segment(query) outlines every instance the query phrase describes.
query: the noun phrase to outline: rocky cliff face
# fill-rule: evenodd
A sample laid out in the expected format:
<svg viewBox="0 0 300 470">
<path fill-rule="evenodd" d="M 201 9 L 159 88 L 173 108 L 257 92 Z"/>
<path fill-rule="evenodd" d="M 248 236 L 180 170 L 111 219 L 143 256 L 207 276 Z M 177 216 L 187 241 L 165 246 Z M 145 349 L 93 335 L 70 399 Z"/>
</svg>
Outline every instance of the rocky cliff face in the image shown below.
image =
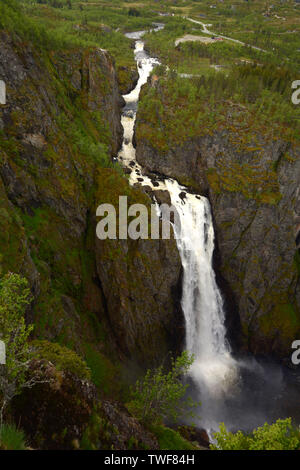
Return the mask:
<svg viewBox="0 0 300 470">
<path fill-rule="evenodd" d="M 8 270 L 20 272 L 29 278 L 35 298 L 35 305 L 30 318 L 35 321 L 37 335 L 57 340 L 61 338 L 79 350 L 83 336 L 81 324 L 83 311 L 101 318 L 103 310 L 101 293 L 93 279 L 92 253 L 86 246 L 91 196 L 95 188 L 95 172 L 101 161 L 97 160 L 98 154 L 109 161 L 111 153 L 115 152 L 121 137 L 120 114 L 120 97 L 111 59 L 105 51 L 95 50 L 50 54 L 40 54 L 29 44 L 25 44 L 1 32 L 0 75 L 7 85 L 7 104 L 0 107 L 0 120 L 1 128 L 0 143 L 1 163 L 0 167 L 2 194 L 1 209 L 4 215 L 2 219 L 4 225 L 1 264 L 3 274 Z M 108 123 L 102 118 L 103 113 L 111 116 Z M 92 266 L 89 273 L 86 269 L 88 262 Z M 98 104 L 100 110 L 94 112 Z"/>
<path fill-rule="evenodd" d="M 292 341 L 300 335 L 300 327 L 299 253 L 296 249 L 296 237 L 299 232 L 300 200 L 299 190 L 300 180 L 300 149 L 289 143 L 282 141 L 276 136 L 268 140 L 261 135 L 247 135 L 246 143 L 242 142 L 244 135 L 233 128 L 232 131 L 215 132 L 184 141 L 181 146 L 174 146 L 171 141 L 167 151 L 163 152 L 154 147 L 146 138 L 141 139 L 137 138 L 137 160 L 150 172 L 156 172 L 174 177 L 181 183 L 209 197 L 212 206 L 218 247 L 217 270 L 222 283 L 226 288 L 227 303 L 230 307 L 228 312 L 232 330 L 238 322 L 230 317 L 230 312 L 237 308 L 242 329 L 241 339 L 245 348 L 257 354 L 272 354 L 281 358 L 290 355 Z M 145 124 L 137 116 L 137 136 Z"/>
<path fill-rule="evenodd" d="M 0 106 L 0 142 L 1 246 L 1 269 L 3 274 L 9 270 L 22 273 L 29 279 L 34 296 L 34 303 L 28 316 L 35 324 L 35 335 L 69 345 L 84 356 L 89 343 L 93 343 L 96 349 L 114 355 L 118 349 L 144 365 L 160 361 L 161 355 L 176 345 L 177 328 L 180 323 L 179 299 L 180 293 L 176 292 L 180 276 L 180 262 L 174 241 L 100 242 L 95 236 L 96 220 L 94 216 L 96 208 L 101 202 L 118 202 L 118 195 L 127 194 L 134 201 L 141 199 L 149 205 L 150 199 L 139 190 L 132 190 L 127 181 L 113 166 L 111 159 L 119 149 L 122 139 L 120 116 L 123 100 L 120 93 L 113 61 L 106 51 L 98 48 L 40 53 L 32 46 L 1 31 L 0 76 L 7 86 L 7 104 Z"/>
<path fill-rule="evenodd" d="M 181 286 L 181 263 L 175 240 L 130 240 L 101 240 L 96 237 L 96 256 L 97 270 L 105 298 L 107 312 L 112 329 L 124 353 L 134 358 L 143 365 L 160 364 L 162 359 L 169 351 L 180 348 L 183 332 L 183 319 L 180 306 Z M 129 189 L 125 179 L 120 177 L 114 181 L 114 186 L 119 189 L 113 193 L 110 189 L 112 182 L 111 173 L 108 169 L 105 175 L 101 173 L 101 185 L 96 196 L 97 203 L 107 202 L 118 208 L 118 194 L 127 195 L 128 199 L 128 206 L 136 203 L 144 203 L 150 209 L 150 198 L 139 189 Z"/>
</svg>

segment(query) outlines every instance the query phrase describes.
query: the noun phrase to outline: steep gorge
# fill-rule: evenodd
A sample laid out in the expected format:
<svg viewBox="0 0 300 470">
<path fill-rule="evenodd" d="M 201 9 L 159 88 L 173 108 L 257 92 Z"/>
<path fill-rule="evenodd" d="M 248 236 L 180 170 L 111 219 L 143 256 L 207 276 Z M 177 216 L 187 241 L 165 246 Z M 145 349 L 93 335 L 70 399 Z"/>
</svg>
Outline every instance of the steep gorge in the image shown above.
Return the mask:
<svg viewBox="0 0 300 470">
<path fill-rule="evenodd" d="M 0 113 L 1 275 L 11 272 L 19 273 L 28 279 L 33 297 L 26 320 L 34 325 L 33 340 L 37 339 L 42 360 L 33 363 L 32 370 L 38 368 L 46 378 L 54 377 L 54 384 L 34 387 L 28 394 L 25 390 L 13 403 L 11 413 L 26 433 L 35 448 L 75 448 L 85 432 L 97 432 L 90 439 L 97 445 L 126 449 L 133 438 L 137 447 L 151 444 L 151 448 L 159 448 L 156 438 L 142 427 L 116 400 L 122 401 L 124 392 L 138 371 L 160 364 L 170 351 L 179 351 L 183 335 L 183 321 L 180 307 L 181 285 L 181 264 L 175 240 L 111 240 L 101 241 L 96 236 L 96 207 L 102 203 L 112 203 L 117 206 L 119 195 L 127 195 L 129 204 L 141 202 L 150 207 L 151 198 L 139 188 L 132 188 L 119 166 L 113 162 L 122 142 L 121 110 L 124 105 L 113 60 L 107 51 L 99 48 L 82 48 L 51 51 L 23 40 L 16 35 L 1 31 L 0 78 L 6 82 L 6 105 L 0 105 Z M 96 415 L 107 428 L 105 437 L 100 429 L 93 431 L 93 420 Z M 79 370 L 84 367 L 79 358 L 84 358 L 90 370 L 89 378 Z M 63 403 L 68 403 L 63 413 L 59 410 Z M 101 405 L 99 399 L 109 400 Z"/>
<path fill-rule="evenodd" d="M 0 75 L 7 84 L 7 105 L 0 106 L 1 198 L 1 261 L 2 275 L 9 271 L 20 272 L 29 279 L 34 299 L 27 318 L 36 324 L 34 336 L 66 345 L 84 357 L 92 370 L 96 360 L 104 361 L 109 369 L 131 360 L 136 365 L 144 367 L 158 365 L 170 350 L 179 351 L 183 340 L 183 318 L 180 306 L 182 275 L 182 267 L 175 240 L 99 240 L 95 236 L 97 205 L 110 202 L 117 208 L 119 195 L 127 195 L 129 204 L 141 202 L 149 207 L 151 200 L 148 195 L 149 188 L 131 187 L 118 166 L 113 163 L 122 142 L 121 111 L 123 104 L 113 60 L 105 50 L 96 48 L 58 52 L 41 52 L 32 45 L 2 32 L 3 47 L 0 53 Z M 168 152 L 163 152 L 142 136 L 140 130 L 145 124 L 138 114 L 135 139 L 138 162 L 152 175 L 174 177 L 193 191 L 208 196 L 211 203 L 218 242 L 217 276 L 228 305 L 227 316 L 238 343 L 245 350 L 256 354 L 273 355 L 281 359 L 289 356 L 291 343 L 299 333 L 299 261 L 295 241 L 300 220 L 299 197 L 299 150 L 277 140 L 266 142 L 262 136 L 253 136 L 253 144 L 241 149 L 237 133 L 218 132 L 186 140 L 179 146 L 168 141 Z M 91 414 L 95 390 L 81 385 L 77 391 L 88 394 L 87 411 L 76 437 L 80 437 Z M 104 405 L 107 414 L 127 423 L 129 417 L 110 403 Z M 66 373 L 63 391 L 67 396 L 74 385 Z M 160 85 L 155 76 L 143 92 Z M 237 317 L 230 313 L 232 307 L 239 315 L 242 331 L 236 323 Z M 103 393 L 110 398 L 114 390 L 109 386 Z M 157 192 L 158 200 L 168 198 L 165 192 Z M 26 405 L 30 410 L 30 397 L 24 395 Z M 106 388 L 105 379 L 97 386 Z M 28 418 L 27 427 L 31 429 L 32 424 Z"/>
<path fill-rule="evenodd" d="M 7 85 L 7 105 L 0 105 L 1 199 L 1 259 L 2 275 L 8 271 L 19 272 L 29 279 L 34 299 L 28 318 L 35 323 L 35 337 L 57 341 L 73 348 L 85 357 L 90 343 L 97 350 L 118 357 L 137 358 L 142 365 L 157 363 L 162 355 L 176 346 L 177 330 L 180 326 L 180 315 L 177 289 L 179 284 L 181 265 L 174 240 L 155 242 L 150 246 L 140 241 L 101 243 L 95 236 L 96 221 L 95 216 L 96 207 L 103 202 L 116 202 L 120 194 L 127 194 L 131 201 L 150 204 L 150 198 L 138 189 L 132 189 L 125 178 L 112 162 L 121 144 L 123 132 L 120 121 L 121 109 L 123 105 L 113 61 L 106 51 L 98 48 L 55 52 L 40 52 L 31 44 L 24 44 L 20 39 L 1 32 L 0 75 Z"/>
</svg>

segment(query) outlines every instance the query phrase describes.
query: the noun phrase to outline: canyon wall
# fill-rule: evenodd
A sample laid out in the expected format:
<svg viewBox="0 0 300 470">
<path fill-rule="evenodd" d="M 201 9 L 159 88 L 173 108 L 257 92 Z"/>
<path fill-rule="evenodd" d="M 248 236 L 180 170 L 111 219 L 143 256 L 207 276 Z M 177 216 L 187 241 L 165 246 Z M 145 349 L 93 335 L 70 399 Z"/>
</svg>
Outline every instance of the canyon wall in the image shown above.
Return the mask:
<svg viewBox="0 0 300 470">
<path fill-rule="evenodd" d="M 0 106 L 0 135 L 1 249 L 1 273 L 19 272 L 28 278 L 34 297 L 32 307 L 28 313 L 28 320 L 35 323 L 35 336 L 68 345 L 85 357 L 90 347 L 117 360 L 121 357 L 133 358 L 143 366 L 159 362 L 163 354 L 176 347 L 176 317 L 180 323 L 179 295 L 177 291 L 180 279 L 181 265 L 174 240 L 161 241 L 100 242 L 96 237 L 96 207 L 103 202 L 118 201 L 118 196 L 126 194 L 134 200 L 142 199 L 148 205 L 151 199 L 139 190 L 133 190 L 121 170 L 111 163 L 121 144 L 123 132 L 120 117 L 123 103 L 113 60 L 105 50 L 97 48 L 56 51 L 40 51 L 31 44 L 1 31 L 0 76 L 7 86 L 7 104 Z"/>
</svg>

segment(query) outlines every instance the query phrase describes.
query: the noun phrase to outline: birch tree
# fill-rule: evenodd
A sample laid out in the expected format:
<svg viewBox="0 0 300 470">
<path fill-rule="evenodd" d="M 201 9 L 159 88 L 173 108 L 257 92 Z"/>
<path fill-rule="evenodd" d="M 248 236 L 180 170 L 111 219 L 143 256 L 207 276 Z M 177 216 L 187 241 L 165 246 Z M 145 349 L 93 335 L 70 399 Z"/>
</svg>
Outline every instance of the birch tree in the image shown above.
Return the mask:
<svg viewBox="0 0 300 470">
<path fill-rule="evenodd" d="M 33 325 L 26 325 L 25 318 L 25 314 L 26 308 L 31 300 L 31 293 L 26 279 L 17 274 L 9 273 L 0 280 L 0 339 L 5 344 L 6 356 L 5 364 L 0 364 L 0 431 L 3 425 L 4 412 L 7 406 L 14 397 L 20 393 L 23 388 L 31 387 L 39 382 L 46 382 L 46 380 L 41 380 L 37 373 L 28 379 L 28 371 L 30 364 L 31 357 L 28 339 L 33 329 Z"/>
</svg>

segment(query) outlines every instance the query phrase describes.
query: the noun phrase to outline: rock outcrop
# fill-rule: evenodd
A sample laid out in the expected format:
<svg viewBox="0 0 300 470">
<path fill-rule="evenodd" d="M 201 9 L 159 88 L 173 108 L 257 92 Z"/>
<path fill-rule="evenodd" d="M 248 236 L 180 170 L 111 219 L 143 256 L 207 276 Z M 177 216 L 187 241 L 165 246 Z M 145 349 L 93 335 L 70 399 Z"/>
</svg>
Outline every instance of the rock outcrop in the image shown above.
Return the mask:
<svg viewBox="0 0 300 470">
<path fill-rule="evenodd" d="M 159 364 L 170 350 L 178 350 L 181 344 L 183 336 L 183 318 L 180 306 L 181 288 L 181 263 L 175 240 L 133 240 L 129 239 L 123 240 L 101 240 L 96 237 L 96 256 L 97 270 L 105 298 L 107 314 L 113 331 L 124 353 L 143 365 Z M 128 207 L 135 203 L 142 203 L 149 207 L 149 215 L 151 199 L 139 189 L 129 189 L 121 177 L 113 182 L 118 191 L 114 193 L 110 190 L 112 183 L 111 173 L 108 169 L 106 174 L 101 173 L 101 186 L 96 197 L 97 204 L 104 203 L 110 203 L 118 209 L 118 194 L 128 195 Z"/>
<path fill-rule="evenodd" d="M 106 401 L 102 401 L 99 413 L 104 423 L 108 423 L 101 432 L 99 438 L 99 448 L 112 448 L 115 450 L 126 450 L 130 449 L 135 450 L 148 449 L 155 450 L 159 449 L 159 446 L 156 437 L 142 426 L 137 419 L 131 416 L 125 407 L 117 403 Z"/>
<path fill-rule="evenodd" d="M 117 450 L 140 449 L 158 449 L 159 445 L 155 436 L 130 414 L 123 404 L 116 401 L 116 396 L 101 400 L 102 390 L 97 389 L 91 381 L 91 372 L 84 361 L 73 351 L 56 343 L 35 340 L 31 345 L 36 357 L 30 361 L 29 368 L 26 373 L 27 380 L 32 382 L 30 388 L 25 388 L 13 399 L 10 409 L 10 415 L 18 425 L 25 431 L 27 444 L 31 448 L 53 450 Z"/>
<path fill-rule="evenodd" d="M 35 333 L 49 339 L 64 337 L 66 342 L 71 341 L 79 351 L 84 337 L 93 339 L 93 330 L 88 326 L 83 330 L 81 312 L 85 312 L 103 318 L 102 294 L 95 280 L 95 263 L 91 262 L 93 246 L 87 249 L 87 242 L 91 203 L 91 196 L 96 188 L 95 173 L 98 166 L 110 162 L 110 155 L 115 154 L 122 138 L 120 115 L 122 102 L 112 61 L 106 51 L 95 49 L 40 54 L 33 46 L 1 31 L 0 75 L 7 85 L 7 104 L 0 106 L 1 129 L 0 142 L 1 207 L 4 217 L 1 222 L 5 225 L 1 247 L 1 266 L 3 275 L 8 270 L 22 273 L 29 279 L 34 297 L 34 307 L 28 317 L 35 322 Z M 85 269 L 90 262 L 91 269 Z"/>
<path fill-rule="evenodd" d="M 33 360 L 30 369 L 30 376 L 35 377 L 37 373 L 41 382 L 28 389 L 24 389 L 22 393 L 14 399 L 12 407 L 15 421 L 24 430 L 32 448 L 52 450 L 58 449 L 74 449 L 78 446 L 93 410 L 97 397 L 96 388 L 90 381 L 82 379 L 68 371 L 58 371 L 51 362 L 43 360 Z"/>
</svg>

